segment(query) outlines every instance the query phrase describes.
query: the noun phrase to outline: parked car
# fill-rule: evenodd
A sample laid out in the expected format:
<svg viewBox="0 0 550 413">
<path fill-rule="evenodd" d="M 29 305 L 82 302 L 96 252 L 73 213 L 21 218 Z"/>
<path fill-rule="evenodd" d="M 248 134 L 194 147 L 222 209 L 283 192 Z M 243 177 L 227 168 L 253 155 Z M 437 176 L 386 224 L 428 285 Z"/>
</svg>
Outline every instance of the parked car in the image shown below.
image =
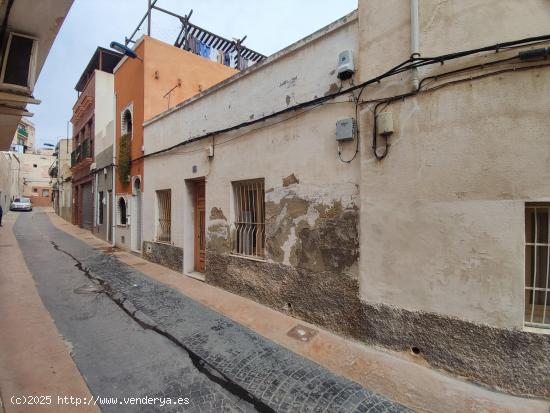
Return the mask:
<svg viewBox="0 0 550 413">
<path fill-rule="evenodd" d="M 10 206 L 10 210 L 13 211 L 32 211 L 32 204 L 30 199 L 25 197 L 17 197 L 11 202 Z"/>
</svg>

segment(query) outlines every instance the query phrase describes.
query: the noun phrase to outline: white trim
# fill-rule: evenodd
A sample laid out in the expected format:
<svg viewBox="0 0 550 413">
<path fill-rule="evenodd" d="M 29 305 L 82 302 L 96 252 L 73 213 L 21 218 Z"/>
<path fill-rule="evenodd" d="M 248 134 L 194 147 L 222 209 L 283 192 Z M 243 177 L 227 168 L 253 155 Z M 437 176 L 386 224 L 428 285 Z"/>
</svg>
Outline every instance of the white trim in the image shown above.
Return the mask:
<svg viewBox="0 0 550 413">
<path fill-rule="evenodd" d="M 132 100 L 126 107 L 121 110 L 120 115 L 120 132 L 121 136 L 122 136 L 128 133 L 126 127 L 124 118 L 126 113 L 129 112 L 130 114 L 132 127 L 131 136 L 131 140 L 133 140 L 134 122 L 134 118 L 133 107 L 134 103 Z"/>
</svg>

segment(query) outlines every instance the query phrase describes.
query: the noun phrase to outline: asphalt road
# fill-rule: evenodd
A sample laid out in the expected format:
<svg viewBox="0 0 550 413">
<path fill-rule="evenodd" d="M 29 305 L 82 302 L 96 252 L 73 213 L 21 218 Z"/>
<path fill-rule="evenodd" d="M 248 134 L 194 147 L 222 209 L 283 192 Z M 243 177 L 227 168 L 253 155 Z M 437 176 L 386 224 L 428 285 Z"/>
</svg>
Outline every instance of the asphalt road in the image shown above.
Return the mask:
<svg viewBox="0 0 550 413">
<path fill-rule="evenodd" d="M 275 411 L 348 412 L 400 412 L 409 410 L 333 373 L 279 346 L 225 317 L 128 267 L 109 254 L 103 253 L 55 228 L 43 212 L 21 213 L 14 227 L 15 234 L 43 301 L 62 335 L 72 348 L 72 357 L 103 412 L 223 412 Z M 141 398 L 140 404 L 127 405 L 125 398 Z M 154 404 L 144 404 L 145 397 L 158 398 Z M 189 404 L 173 404 L 186 398 Z"/>
</svg>

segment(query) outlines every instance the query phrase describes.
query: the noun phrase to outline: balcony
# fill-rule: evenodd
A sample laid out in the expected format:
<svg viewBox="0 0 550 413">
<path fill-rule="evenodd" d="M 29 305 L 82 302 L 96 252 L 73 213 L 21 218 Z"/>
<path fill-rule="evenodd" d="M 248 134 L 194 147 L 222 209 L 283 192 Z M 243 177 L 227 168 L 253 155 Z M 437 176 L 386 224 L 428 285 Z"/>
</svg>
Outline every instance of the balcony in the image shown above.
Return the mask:
<svg viewBox="0 0 550 413">
<path fill-rule="evenodd" d="M 91 159 L 92 157 L 90 142 L 90 139 L 85 139 L 71 154 L 71 167 L 74 167 L 87 158 Z"/>
</svg>

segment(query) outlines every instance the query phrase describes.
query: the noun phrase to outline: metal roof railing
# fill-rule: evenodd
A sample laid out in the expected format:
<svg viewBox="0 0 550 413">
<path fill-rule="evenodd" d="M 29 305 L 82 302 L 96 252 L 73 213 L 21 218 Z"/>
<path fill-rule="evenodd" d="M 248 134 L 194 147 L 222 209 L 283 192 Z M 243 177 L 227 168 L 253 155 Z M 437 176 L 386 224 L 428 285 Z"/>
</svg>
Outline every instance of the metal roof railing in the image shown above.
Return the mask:
<svg viewBox="0 0 550 413">
<path fill-rule="evenodd" d="M 157 0 L 149 0 L 147 13 L 143 17 L 130 37 L 125 39 L 125 44 L 135 43 L 134 37 L 140 29 L 141 25 L 147 20 L 147 33 L 150 37 L 151 23 L 151 14 L 152 10 L 156 10 L 174 17 L 180 20 L 182 27 L 174 43 L 174 47 L 182 48 L 189 51 L 188 40 L 191 36 L 202 42 L 209 47 L 225 52 L 232 52 L 237 51 L 237 62 L 241 59 L 246 59 L 254 63 L 264 60 L 267 56 L 241 45 L 247 37 L 246 34 L 241 40 L 230 40 L 209 31 L 190 22 L 190 18 L 193 12 L 193 9 L 187 16 L 182 16 L 165 9 L 156 6 Z"/>
</svg>

